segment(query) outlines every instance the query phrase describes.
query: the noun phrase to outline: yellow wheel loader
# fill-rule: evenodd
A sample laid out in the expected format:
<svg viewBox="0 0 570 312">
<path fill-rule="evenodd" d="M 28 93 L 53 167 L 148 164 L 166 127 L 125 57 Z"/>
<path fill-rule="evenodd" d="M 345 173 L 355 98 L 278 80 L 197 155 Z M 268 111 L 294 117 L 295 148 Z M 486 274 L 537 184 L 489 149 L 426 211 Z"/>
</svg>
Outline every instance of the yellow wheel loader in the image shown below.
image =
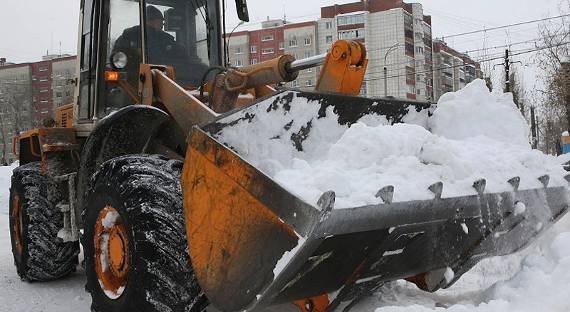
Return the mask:
<svg viewBox="0 0 570 312">
<path fill-rule="evenodd" d="M 433 200 L 394 202 L 394 187 L 378 186 L 379 204 L 335 209 L 335 190 L 324 192 L 313 205 L 279 184 L 233 144 L 246 141 L 277 148 L 288 146 L 300 151 L 314 148 L 315 122 L 332 112 L 338 124 L 349 126 L 366 117 L 378 116 L 393 124 L 404 122 L 408 114 L 430 118 L 431 103 L 384 98 L 370 99 L 358 96 L 367 66 L 366 50 L 360 42 L 339 40 L 328 53 L 299 61 L 288 55 L 239 69 L 224 66 L 220 3 L 216 0 L 81 0 L 78 66 L 74 104 L 58 109 L 56 127 L 34 129 L 15 137 L 13 148 L 19 156 L 20 166 L 14 170 L 10 195 L 10 227 L 13 253 L 19 277 L 29 282 L 58 279 L 76 270 L 80 243 L 83 248 L 88 291 L 92 298 L 91 311 L 104 312 L 131 311 L 348 311 L 353 304 L 388 281 L 405 278 L 427 292 L 450 286 L 482 258 L 512 253 L 528 245 L 534 237 L 566 213 L 570 204 L 567 187 L 548 187 L 548 176 L 541 177 L 543 188 L 519 190 L 517 177 L 511 178 L 512 192 L 486 193 L 485 180 L 473 181 L 474 195 L 442 199 L 442 182 L 430 186 Z M 279 84 L 294 80 L 301 70 L 323 65 L 315 91 L 276 88 Z M 237 0 L 238 14 L 242 20 L 248 20 L 245 0 Z M 518 200 L 527 204 L 524 213 L 513 213 Z M 293 110 L 305 112 L 301 119 Z"/>
</svg>

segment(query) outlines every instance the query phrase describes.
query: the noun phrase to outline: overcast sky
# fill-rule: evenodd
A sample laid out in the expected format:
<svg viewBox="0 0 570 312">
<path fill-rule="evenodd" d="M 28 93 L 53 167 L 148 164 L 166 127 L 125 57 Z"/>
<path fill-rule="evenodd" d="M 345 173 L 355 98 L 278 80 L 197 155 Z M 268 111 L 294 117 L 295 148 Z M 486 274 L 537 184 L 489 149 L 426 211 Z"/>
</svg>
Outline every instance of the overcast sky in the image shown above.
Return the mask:
<svg viewBox="0 0 570 312">
<path fill-rule="evenodd" d="M 49 49 L 49 53 L 60 53 L 60 46 L 62 53 L 76 54 L 77 27 L 79 0 L 0 0 L 0 57 L 5 57 L 12 62 L 38 61 Z M 508 24 L 560 15 L 559 6 L 561 0 L 421 0 L 409 2 L 423 3 L 425 14 L 432 14 L 433 34 L 437 37 Z M 288 20 L 297 21 L 314 19 L 319 16 L 321 6 L 353 2 L 344 0 L 248 0 L 251 22 L 253 26 L 268 17 L 275 18 L 286 16 Z M 447 39 L 448 44 L 460 51 L 465 51 L 530 40 L 537 38 L 537 24 L 530 24 L 509 29 Z M 535 71 L 528 56 L 516 58 L 526 64 L 524 80 L 527 86 L 532 86 Z M 231 0 L 227 0 L 229 4 L 228 28 L 237 24 L 235 16 L 235 7 Z M 513 49 L 523 49 L 533 44 L 513 46 Z M 488 53 L 500 53 L 502 49 L 496 49 Z"/>
</svg>

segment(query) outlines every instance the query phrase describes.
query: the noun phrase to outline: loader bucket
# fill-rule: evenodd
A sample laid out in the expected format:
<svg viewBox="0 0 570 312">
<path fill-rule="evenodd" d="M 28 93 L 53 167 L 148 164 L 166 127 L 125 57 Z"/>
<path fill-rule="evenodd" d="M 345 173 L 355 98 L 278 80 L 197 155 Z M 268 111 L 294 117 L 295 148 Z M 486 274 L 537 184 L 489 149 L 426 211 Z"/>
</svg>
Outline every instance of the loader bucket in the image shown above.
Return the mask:
<svg viewBox="0 0 570 312">
<path fill-rule="evenodd" d="M 480 260 L 487 257 L 512 253 L 524 247 L 568 210 L 570 198 L 566 187 L 548 187 L 547 178 L 541 188 L 495 193 L 485 193 L 485 180 L 474 183 L 475 193 L 469 196 L 441 198 L 435 183 L 433 199 L 403 202 L 391 202 L 391 188 L 383 188 L 378 195 L 384 199 L 381 203 L 335 210 L 335 192 L 324 192 L 316 204 L 309 203 L 286 189 L 267 174 L 269 166 L 254 165 L 248 158 L 251 152 L 229 143 L 231 138 L 243 140 L 267 140 L 272 148 L 282 148 L 281 144 L 295 147 L 297 151 L 307 150 L 313 135 L 328 135 L 313 128 L 316 120 L 334 112 L 339 124 L 348 126 L 367 116 L 374 116 L 390 124 L 405 122 L 421 123 L 430 116 L 429 103 L 357 97 L 287 90 L 241 109 L 229 113 L 191 131 L 183 173 L 184 204 L 190 257 L 198 280 L 204 292 L 215 307 L 223 311 L 259 310 L 264 307 L 325 294 L 340 294 L 339 290 L 364 285 L 371 288 L 386 281 L 421 276 L 425 273 L 442 271 L 453 272 L 425 287 L 432 292 L 440 287 L 448 287 Z M 518 201 L 527 205 L 524 211 L 515 211 Z M 296 105 L 302 105 L 303 109 L 294 114 L 289 111 Z"/>
</svg>

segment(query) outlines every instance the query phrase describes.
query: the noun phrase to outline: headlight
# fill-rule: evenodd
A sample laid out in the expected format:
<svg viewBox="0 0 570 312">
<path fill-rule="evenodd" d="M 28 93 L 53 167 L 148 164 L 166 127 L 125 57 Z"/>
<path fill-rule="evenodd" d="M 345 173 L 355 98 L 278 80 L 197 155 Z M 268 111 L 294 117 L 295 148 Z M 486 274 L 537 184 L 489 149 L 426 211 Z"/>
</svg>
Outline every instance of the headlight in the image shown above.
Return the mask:
<svg viewBox="0 0 570 312">
<path fill-rule="evenodd" d="M 126 67 L 128 60 L 127 55 L 123 52 L 117 52 L 113 54 L 112 54 L 111 58 L 112 62 L 112 65 L 117 69 L 122 69 Z"/>
</svg>

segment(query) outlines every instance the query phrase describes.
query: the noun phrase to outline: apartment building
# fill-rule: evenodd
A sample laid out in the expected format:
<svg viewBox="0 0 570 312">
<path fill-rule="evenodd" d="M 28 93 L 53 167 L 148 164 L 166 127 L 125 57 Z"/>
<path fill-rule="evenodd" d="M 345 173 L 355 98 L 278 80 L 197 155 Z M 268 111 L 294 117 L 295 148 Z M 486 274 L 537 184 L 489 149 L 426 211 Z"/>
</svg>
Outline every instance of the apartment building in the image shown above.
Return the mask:
<svg viewBox="0 0 570 312">
<path fill-rule="evenodd" d="M 318 24 L 319 28 L 319 52 L 326 52 L 331 43 L 338 39 L 349 39 L 363 42 L 367 48 L 369 63 L 363 89 L 361 93 L 371 97 L 387 95 L 402 98 L 425 100 L 433 100 L 433 77 L 431 73 L 432 63 L 432 46 L 431 17 L 424 15 L 422 5 L 418 3 L 406 3 L 400 0 L 368 0 L 345 4 L 321 7 L 321 18 Z"/>
<path fill-rule="evenodd" d="M 74 98 L 76 67 L 76 57 L 72 56 L 71 56 L 54 59 L 52 63 L 52 95 L 53 107 L 54 109 L 61 106 L 72 103 Z"/>
<path fill-rule="evenodd" d="M 297 59 L 309 58 L 318 54 L 317 41 L 317 22 L 313 21 L 289 24 L 283 25 L 284 33 L 284 53 L 292 55 Z M 299 72 L 297 79 L 287 84 L 288 86 L 303 89 L 314 89 L 319 75 L 319 68 L 310 68 Z"/>
<path fill-rule="evenodd" d="M 31 64 L 15 64 L 4 62 L 0 66 L 0 165 L 13 162 L 16 158 L 12 153 L 12 138 L 20 132 L 32 128 L 32 93 L 31 89 L 32 73 L 32 68 Z"/>
<path fill-rule="evenodd" d="M 232 66 L 239 67 L 269 60 L 284 54 L 289 54 L 299 59 L 316 55 L 318 50 L 317 35 L 317 22 L 313 21 L 298 23 L 289 23 L 281 19 L 269 20 L 262 22 L 261 29 L 236 32 L 228 36 L 228 41 L 229 61 Z M 318 69 L 308 69 L 299 73 L 298 79 L 288 84 L 291 87 L 307 88 L 312 89 L 316 83 L 318 75 Z"/>
<path fill-rule="evenodd" d="M 482 72 L 479 64 L 466 55 L 459 52 L 451 48 L 443 40 L 435 40 L 433 44 L 434 70 L 434 100 L 436 101 L 444 94 L 448 92 L 453 92 L 459 90 L 469 83 L 478 78 L 482 78 Z"/>
<path fill-rule="evenodd" d="M 273 58 L 284 53 L 293 54 L 297 59 L 327 52 L 337 39 L 348 39 L 362 42 L 366 47 L 369 62 L 361 94 L 371 97 L 389 96 L 435 102 L 444 93 L 461 89 L 468 83 L 482 76 L 480 65 L 469 57 L 450 48 L 443 42 L 432 38 L 432 17 L 424 14 L 422 5 L 418 3 L 407 3 L 401 0 L 364 0 L 356 2 L 321 7 L 321 16 L 317 21 L 289 24 L 282 20 L 269 20 L 262 24 L 262 29 L 233 34 L 230 40 L 230 57 L 234 66 L 242 66 Z M 306 70 L 299 74 L 299 78 L 287 86 L 312 89 L 319 76 L 319 68 Z"/>
<path fill-rule="evenodd" d="M 5 160 L 9 163 L 15 159 L 11 152 L 11 139 L 19 133 L 43 125 L 44 121 L 54 118 L 54 108 L 73 102 L 75 83 L 75 56 L 63 55 L 45 55 L 40 62 L 17 64 L 9 63 L 4 59 L 0 59 L 0 161 Z"/>
</svg>

